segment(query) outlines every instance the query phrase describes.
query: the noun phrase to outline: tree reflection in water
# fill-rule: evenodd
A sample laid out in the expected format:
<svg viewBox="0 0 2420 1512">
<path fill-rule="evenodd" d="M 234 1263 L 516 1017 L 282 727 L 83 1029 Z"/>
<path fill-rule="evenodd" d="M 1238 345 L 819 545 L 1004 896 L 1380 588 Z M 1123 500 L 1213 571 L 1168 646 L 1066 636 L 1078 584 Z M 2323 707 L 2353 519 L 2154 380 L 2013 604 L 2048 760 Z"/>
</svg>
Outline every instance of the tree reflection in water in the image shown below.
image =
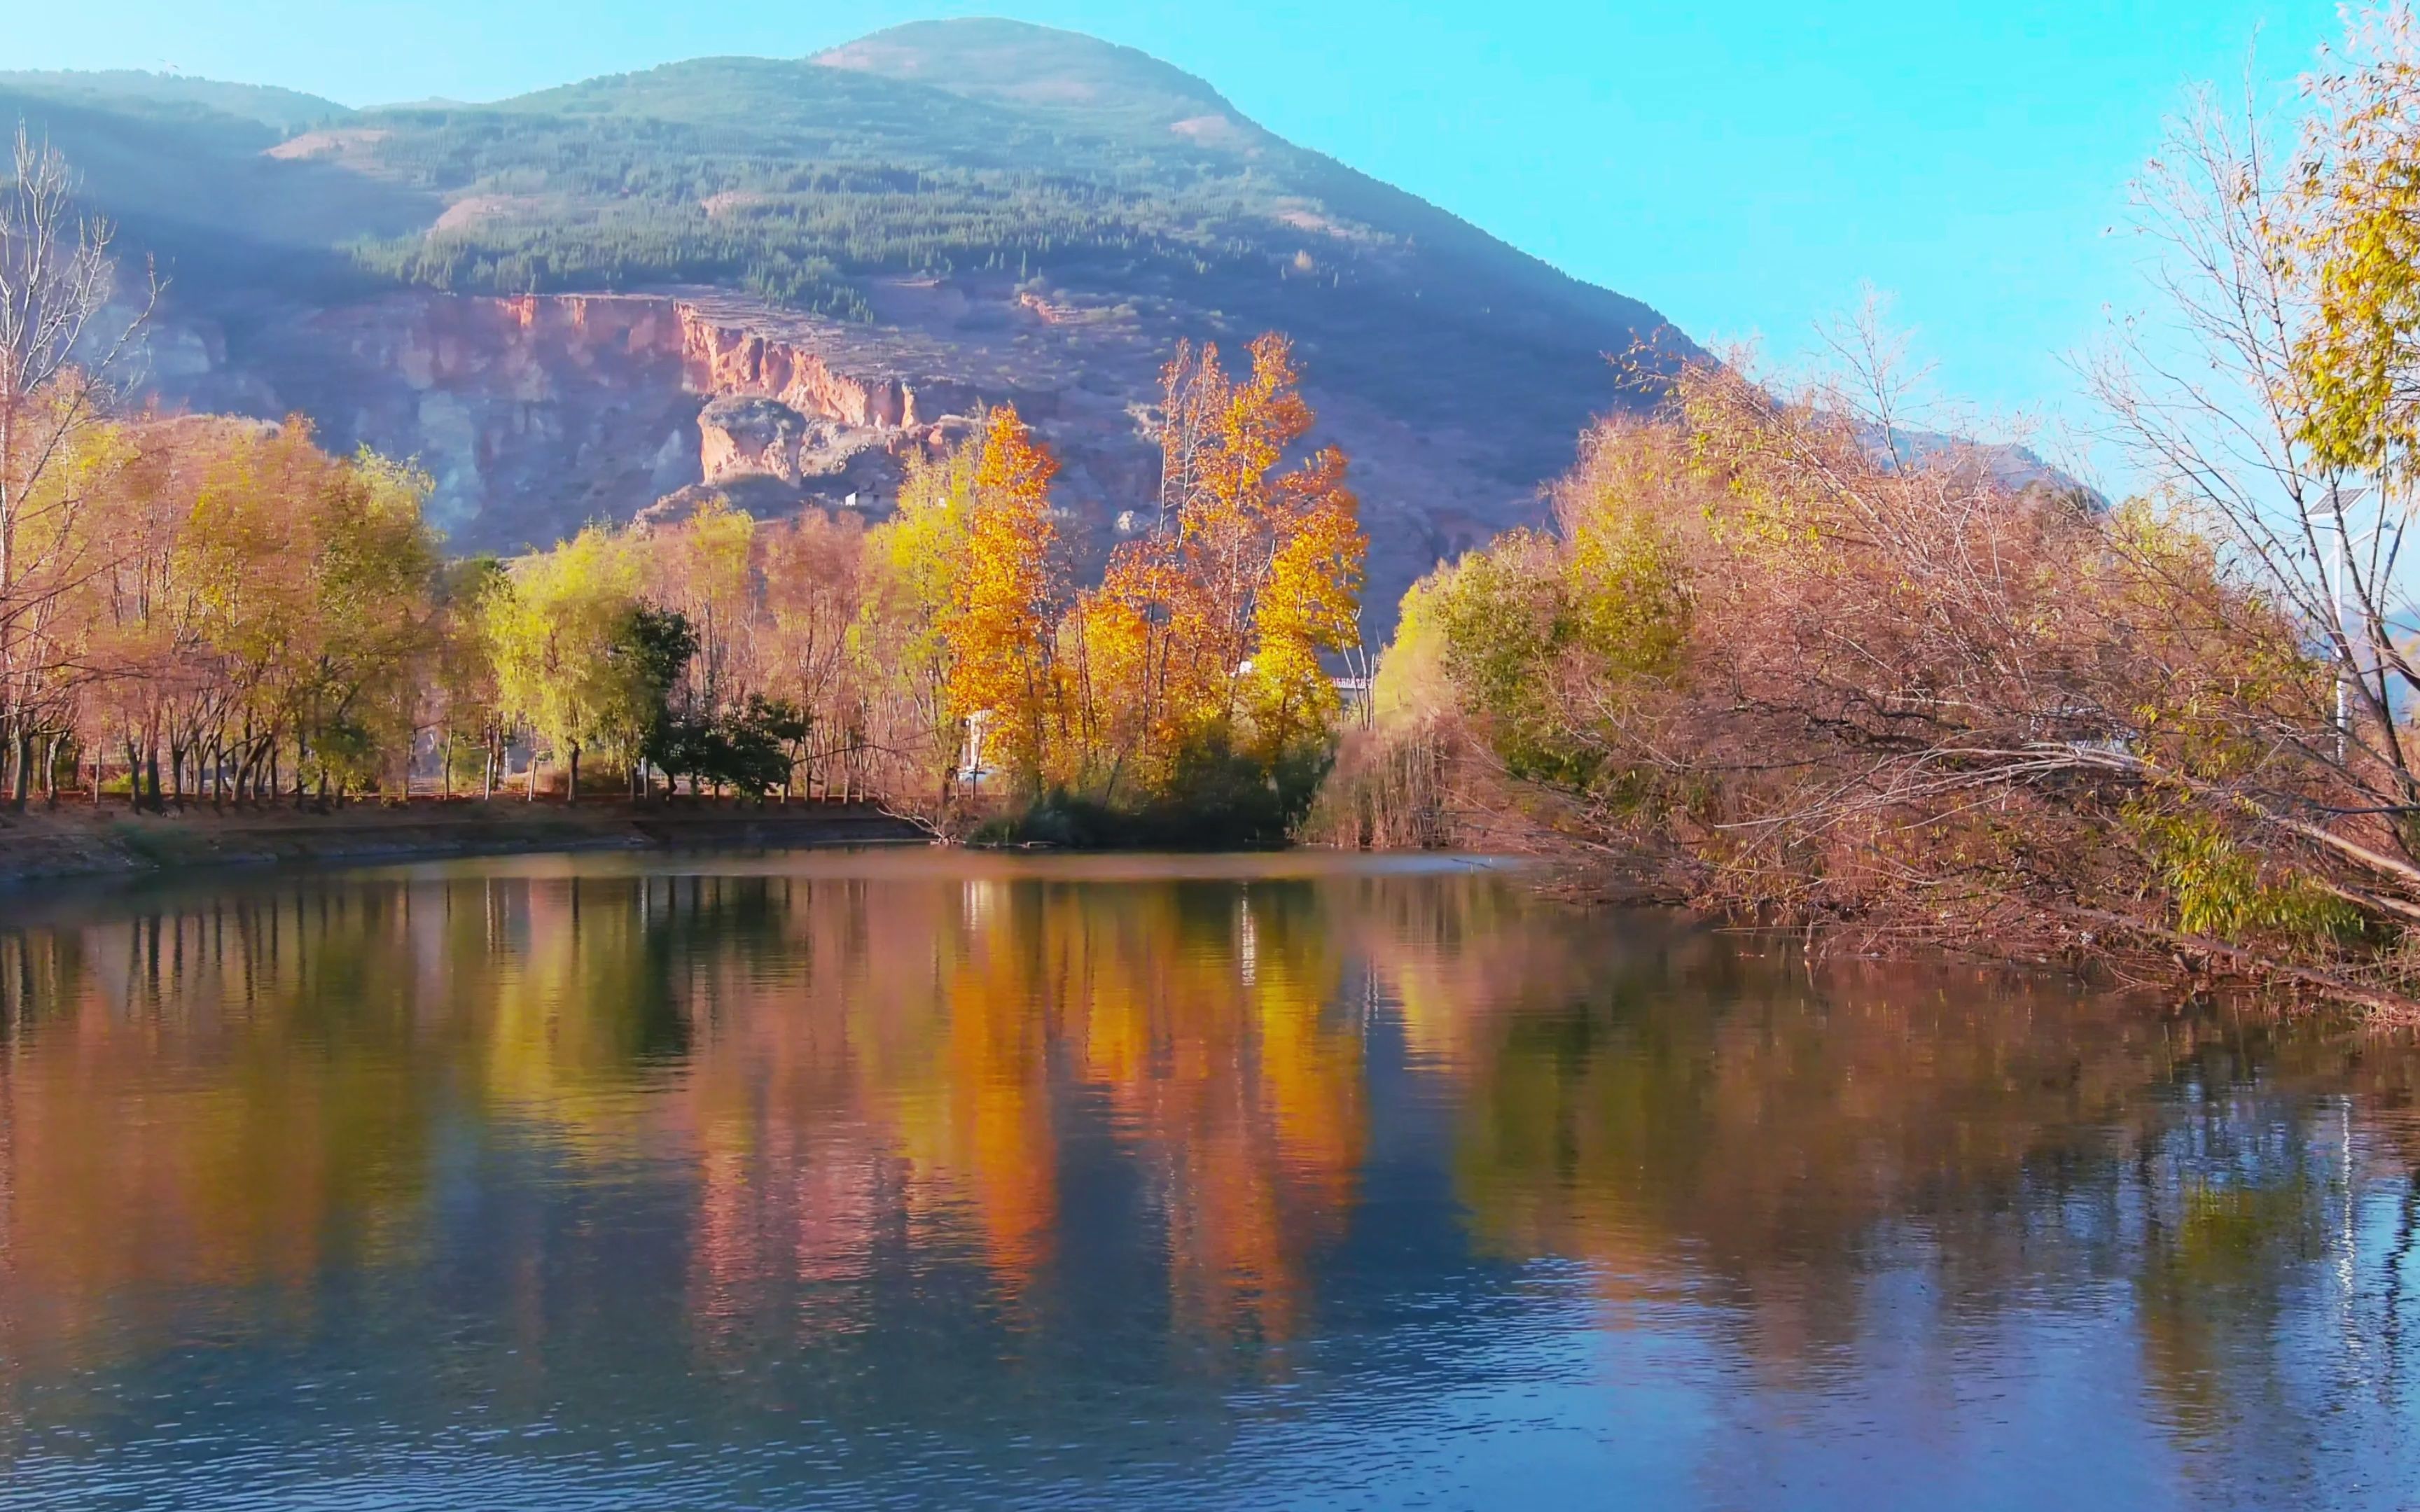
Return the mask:
<svg viewBox="0 0 2420 1512">
<path fill-rule="evenodd" d="M 1624 1337 L 1679 1341 L 1670 1391 L 1709 1404 L 1689 1475 L 1710 1500 L 1750 1500 L 1796 1457 L 1824 1467 L 1832 1435 L 1980 1438 L 1974 1403 L 2072 1372 L 2070 1407 L 2140 1423 L 2140 1456 L 2188 1487 L 2391 1486 L 2415 1460 L 2375 1436 L 2409 1426 L 2417 1055 L 2401 1041 L 2323 1021 L 2194 1012 L 1947 967 L 1807 966 L 1789 950 L 1656 917 L 1548 906 L 1493 872 L 1343 863 L 1027 862 L 892 856 L 653 868 L 612 860 L 459 866 L 255 884 L 126 904 L 54 905 L 0 932 L 0 1448 L 20 1468 L 141 1458 L 125 1399 L 240 1375 L 273 1396 L 358 1369 L 348 1430 L 389 1446 L 436 1443 L 469 1419 L 554 1425 L 544 1456 L 676 1422 L 681 1443 L 773 1443 L 811 1420 L 833 1445 L 955 1443 L 995 1473 L 1019 1434 L 1071 1445 L 1065 1473 L 1218 1456 L 1264 1415 L 1349 1413 L 1356 1381 L 1437 1401 L 1500 1376 L 1505 1362 L 1440 1319 L 1528 1326 L 1532 1284 L 1582 1275 L 1602 1412 L 1630 1403 Z M 276 1451 L 286 1432 L 235 1394 L 220 1427 Z"/>
</svg>

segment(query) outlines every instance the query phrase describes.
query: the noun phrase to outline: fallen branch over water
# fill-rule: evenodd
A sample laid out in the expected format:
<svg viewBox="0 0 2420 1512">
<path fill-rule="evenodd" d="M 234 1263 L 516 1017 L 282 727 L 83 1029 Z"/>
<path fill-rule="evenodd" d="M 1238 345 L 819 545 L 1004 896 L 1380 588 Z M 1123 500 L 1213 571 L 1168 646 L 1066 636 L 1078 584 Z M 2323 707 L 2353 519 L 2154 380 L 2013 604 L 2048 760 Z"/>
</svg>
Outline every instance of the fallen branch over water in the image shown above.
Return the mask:
<svg viewBox="0 0 2420 1512">
<path fill-rule="evenodd" d="M 2111 911 L 2064 905 L 2054 910 L 2064 917 L 2158 943 L 2176 950 L 2194 952 L 2215 961 L 2229 961 L 2244 980 L 2253 985 L 2291 984 L 2308 988 L 2327 997 L 2366 1009 L 2381 1022 L 2397 1026 L 2420 1026 L 2420 999 L 2379 988 L 2335 972 L 2271 958 L 2256 950 L 2211 936 L 2181 932 Z"/>
</svg>

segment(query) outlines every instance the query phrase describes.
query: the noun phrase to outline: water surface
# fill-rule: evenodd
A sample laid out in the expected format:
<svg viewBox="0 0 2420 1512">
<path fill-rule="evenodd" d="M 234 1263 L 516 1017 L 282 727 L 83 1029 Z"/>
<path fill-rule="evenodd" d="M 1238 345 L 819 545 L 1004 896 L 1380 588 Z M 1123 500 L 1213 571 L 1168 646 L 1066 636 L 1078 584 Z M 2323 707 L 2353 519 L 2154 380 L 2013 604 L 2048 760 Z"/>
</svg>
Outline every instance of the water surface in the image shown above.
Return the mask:
<svg viewBox="0 0 2420 1512">
<path fill-rule="evenodd" d="M 1962 968 L 1807 964 L 1788 949 L 1651 914 L 1579 910 L 1536 900 L 1516 875 L 1463 863 L 1322 859 L 1030 861 L 903 852 L 716 859 L 543 858 L 257 878 L 117 898 L 0 900 L 0 1508 L 737 1507 L 939 1505 L 2137 1507 L 2420 1504 L 2416 1055 L 2408 1041 L 2326 1021 L 2185 1011 Z"/>
</svg>

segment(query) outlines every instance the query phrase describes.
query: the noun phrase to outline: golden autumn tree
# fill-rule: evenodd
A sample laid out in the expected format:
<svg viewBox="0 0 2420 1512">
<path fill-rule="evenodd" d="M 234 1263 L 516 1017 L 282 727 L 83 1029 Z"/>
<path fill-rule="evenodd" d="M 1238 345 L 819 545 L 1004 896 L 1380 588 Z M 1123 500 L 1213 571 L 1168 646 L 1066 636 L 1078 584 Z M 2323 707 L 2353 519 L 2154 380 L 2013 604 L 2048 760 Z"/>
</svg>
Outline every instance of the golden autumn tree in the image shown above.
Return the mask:
<svg viewBox="0 0 2420 1512">
<path fill-rule="evenodd" d="M 1007 770 L 1018 787 L 1031 794 L 1041 786 L 1050 716 L 1056 701 L 1053 634 L 1060 591 L 1056 528 L 1048 503 L 1048 486 L 1059 465 L 1009 406 L 991 411 L 985 424 L 964 550 L 946 632 L 954 651 L 947 682 L 949 708 L 957 718 L 982 721 L 989 762 Z"/>
<path fill-rule="evenodd" d="M 1114 553 L 1102 588 L 1078 604 L 1087 704 L 1114 711 L 1098 729 L 1106 768 L 1165 794 L 1182 764 L 1209 753 L 1241 753 L 1264 765 L 1324 743 L 1333 725 L 1337 697 L 1319 657 L 1356 644 L 1365 547 L 1342 451 L 1329 447 L 1285 465 L 1314 422 L 1288 341 L 1273 332 L 1251 343 L 1248 374 L 1231 378 L 1213 346 L 1181 347 L 1163 374 L 1162 487 L 1157 526 Z"/>
<path fill-rule="evenodd" d="M 950 698 L 954 652 L 950 639 L 966 550 L 980 437 L 937 456 L 912 453 L 898 493 L 896 516 L 867 532 L 862 550 L 863 578 L 845 637 L 845 659 L 830 729 L 845 738 L 838 773 L 844 793 L 861 776 L 891 803 L 924 807 L 936 815 L 948 806 L 951 778 L 961 745 Z"/>
<path fill-rule="evenodd" d="M 1072 717 L 1061 759 L 1069 784 L 1113 801 L 1149 788 L 1154 759 L 1165 741 L 1161 710 L 1168 650 L 1168 564 L 1164 554 L 1131 542 L 1112 555 L 1103 585 L 1077 595 L 1062 635 Z"/>
<path fill-rule="evenodd" d="M 1358 525 L 1356 500 L 1342 486 L 1342 454 L 1328 448 L 1285 478 L 1284 509 L 1264 577 L 1253 597 L 1251 671 L 1243 690 L 1254 752 L 1273 764 L 1310 743 L 1323 744 L 1334 727 L 1340 707 L 1336 687 L 1319 660 L 1322 652 L 1341 652 L 1358 644 L 1359 599 L 1367 544 Z"/>
</svg>

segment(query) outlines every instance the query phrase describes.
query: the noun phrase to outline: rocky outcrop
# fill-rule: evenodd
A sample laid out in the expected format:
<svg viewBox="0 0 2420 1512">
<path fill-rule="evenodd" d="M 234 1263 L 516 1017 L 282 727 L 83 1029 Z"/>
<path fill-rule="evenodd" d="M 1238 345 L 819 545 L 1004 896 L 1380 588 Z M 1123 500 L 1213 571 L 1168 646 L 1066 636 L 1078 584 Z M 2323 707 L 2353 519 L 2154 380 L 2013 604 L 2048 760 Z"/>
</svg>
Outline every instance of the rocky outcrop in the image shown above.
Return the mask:
<svg viewBox="0 0 2420 1512">
<path fill-rule="evenodd" d="M 718 396 L 699 413 L 702 485 L 659 500 L 676 512 L 694 506 L 683 497 L 703 491 L 721 495 L 727 502 L 759 515 L 779 513 L 808 503 L 852 509 L 869 517 L 884 514 L 895 501 L 908 455 L 934 445 L 945 427 L 885 428 L 851 426 L 827 418 L 804 416 L 778 400 L 745 393 Z"/>
<path fill-rule="evenodd" d="M 704 400 L 683 383 L 680 313 L 671 300 L 593 295 L 489 300 L 403 292 L 324 308 L 298 306 L 258 313 L 240 322 L 183 324 L 172 308 L 149 340 L 154 350 L 169 344 L 182 361 L 152 378 L 162 398 L 192 408 L 274 418 L 305 413 L 337 450 L 365 444 L 418 461 L 437 485 L 430 514 L 457 549 L 509 549 L 560 533 L 594 517 L 626 517 L 634 505 L 698 477 L 697 411 Z"/>
<path fill-rule="evenodd" d="M 679 302 L 687 380 L 698 392 L 716 394 L 752 394 L 773 399 L 802 414 L 818 416 L 855 427 L 894 429 L 917 422 L 909 388 L 899 377 L 835 373 L 817 352 L 751 329 L 714 323 L 692 303 Z"/>
<path fill-rule="evenodd" d="M 275 418 L 304 412 L 339 450 L 362 444 L 417 459 L 437 485 L 430 514 L 457 549 L 509 550 L 550 540 L 593 518 L 628 518 L 650 501 L 690 487 L 760 478 L 787 487 L 744 490 L 760 511 L 813 500 L 866 506 L 894 497 L 904 455 L 933 443 L 950 415 L 981 403 L 979 388 L 960 378 L 913 379 L 867 363 L 845 368 L 816 349 L 825 330 L 765 311 L 760 331 L 740 301 L 669 295 L 560 295 L 495 299 L 403 292 L 326 309 L 295 308 L 244 329 L 169 312 L 150 332 L 150 387 L 169 406 Z"/>
<path fill-rule="evenodd" d="M 728 394 L 707 404 L 699 416 L 703 480 L 709 486 L 745 475 L 761 475 L 795 484 L 799 479 L 799 447 L 808 424 L 797 410 L 780 401 L 752 394 Z"/>
</svg>

